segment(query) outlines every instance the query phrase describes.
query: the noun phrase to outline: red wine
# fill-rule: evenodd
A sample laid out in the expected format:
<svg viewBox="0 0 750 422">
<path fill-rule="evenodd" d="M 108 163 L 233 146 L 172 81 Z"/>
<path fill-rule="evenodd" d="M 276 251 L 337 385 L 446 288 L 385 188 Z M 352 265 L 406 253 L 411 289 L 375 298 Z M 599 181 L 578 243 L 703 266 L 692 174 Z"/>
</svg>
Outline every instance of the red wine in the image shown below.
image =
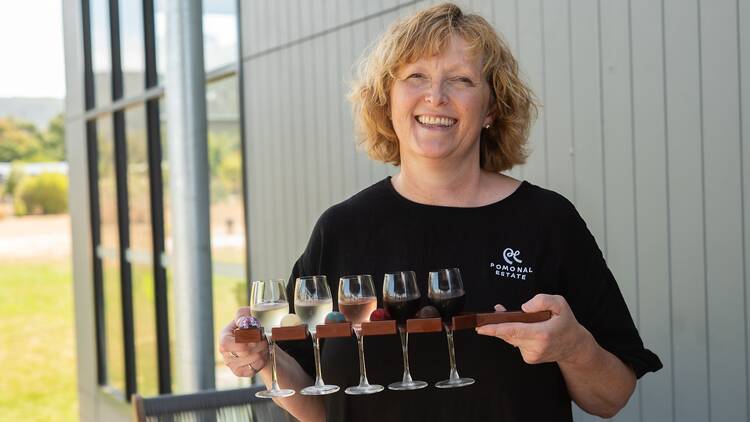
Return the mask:
<svg viewBox="0 0 750 422">
<path fill-rule="evenodd" d="M 385 308 L 390 316 L 397 321 L 398 324 L 402 325 L 406 323 L 406 320 L 415 316 L 419 308 L 420 302 L 420 297 L 404 300 L 391 300 L 386 298 L 384 301 Z"/>
<path fill-rule="evenodd" d="M 463 310 L 465 299 L 465 295 L 463 295 L 445 298 L 441 297 L 430 297 L 430 301 L 438 310 L 444 322 L 450 322 L 452 317 L 458 314 Z"/>
<path fill-rule="evenodd" d="M 339 311 L 343 314 L 347 321 L 351 322 L 353 326 L 358 327 L 363 322 L 369 322 L 370 314 L 377 308 L 377 302 L 375 297 L 371 297 L 369 298 L 362 298 L 344 302 L 342 301 L 339 302 Z"/>
</svg>

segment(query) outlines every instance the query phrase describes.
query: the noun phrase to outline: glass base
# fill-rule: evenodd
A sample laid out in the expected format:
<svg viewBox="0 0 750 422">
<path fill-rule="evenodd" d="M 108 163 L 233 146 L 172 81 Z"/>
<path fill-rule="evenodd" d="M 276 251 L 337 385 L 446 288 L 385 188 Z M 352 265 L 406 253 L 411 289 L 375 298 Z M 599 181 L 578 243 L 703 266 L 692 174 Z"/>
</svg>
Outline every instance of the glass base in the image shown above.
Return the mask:
<svg viewBox="0 0 750 422">
<path fill-rule="evenodd" d="M 354 386 L 346 388 L 345 393 L 351 395 L 359 395 L 374 394 L 383 391 L 384 387 L 381 385 L 373 384 L 362 386 Z"/>
<path fill-rule="evenodd" d="M 422 381 L 412 381 L 410 382 L 397 382 L 389 384 L 388 387 L 391 390 L 401 391 L 406 390 L 415 390 L 427 387 L 429 383 Z"/>
<path fill-rule="evenodd" d="M 303 395 L 325 395 L 334 393 L 339 391 L 341 387 L 334 385 L 327 385 L 317 386 L 313 385 L 313 386 L 306 387 L 299 392 Z"/>
<path fill-rule="evenodd" d="M 467 386 L 474 384 L 475 380 L 471 378 L 458 378 L 454 379 L 450 379 L 441 381 L 436 383 L 435 386 L 442 389 L 451 388 L 455 388 Z"/>
<path fill-rule="evenodd" d="M 277 390 L 269 390 L 256 392 L 255 396 L 259 398 L 288 397 L 294 395 L 295 391 L 291 389 L 279 389 Z"/>
</svg>

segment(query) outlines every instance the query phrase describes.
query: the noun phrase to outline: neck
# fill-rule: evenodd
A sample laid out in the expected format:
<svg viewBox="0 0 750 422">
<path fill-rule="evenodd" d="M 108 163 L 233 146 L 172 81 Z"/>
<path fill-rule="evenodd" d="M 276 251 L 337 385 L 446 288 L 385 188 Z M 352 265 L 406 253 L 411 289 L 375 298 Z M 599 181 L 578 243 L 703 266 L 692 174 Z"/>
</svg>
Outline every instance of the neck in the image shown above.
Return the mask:
<svg viewBox="0 0 750 422">
<path fill-rule="evenodd" d="M 439 160 L 422 160 L 418 161 L 402 161 L 400 172 L 392 179 L 394 187 L 399 194 L 415 202 L 432 205 L 467 207 L 479 205 L 481 201 L 481 187 L 483 176 L 483 172 L 477 164 L 464 159 L 462 163 L 446 163 Z"/>
</svg>

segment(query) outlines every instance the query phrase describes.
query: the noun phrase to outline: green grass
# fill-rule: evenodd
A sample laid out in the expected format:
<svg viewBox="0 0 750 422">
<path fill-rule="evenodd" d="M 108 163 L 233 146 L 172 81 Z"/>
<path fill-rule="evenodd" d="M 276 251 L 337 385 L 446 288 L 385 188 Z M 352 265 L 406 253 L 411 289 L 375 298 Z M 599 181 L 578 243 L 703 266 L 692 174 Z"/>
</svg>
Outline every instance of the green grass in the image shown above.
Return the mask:
<svg viewBox="0 0 750 422">
<path fill-rule="evenodd" d="M 40 262 L 35 260 L 12 261 L 0 259 L 0 421 L 77 421 L 79 417 L 76 378 L 76 359 L 72 275 L 69 261 Z M 138 389 L 143 395 L 157 394 L 156 340 L 153 310 L 153 281 L 149 268 L 133 267 L 137 359 Z M 225 324 L 233 318 L 237 307 L 245 305 L 243 280 L 217 276 L 214 280 L 214 319 L 216 339 Z M 111 378 L 121 379 L 122 363 L 116 360 L 109 363 Z M 230 379 L 219 387 L 228 388 L 242 385 L 248 380 Z M 217 350 L 216 366 L 224 366 Z M 174 313 L 169 317 L 173 326 Z"/>
<path fill-rule="evenodd" d="M 78 421 L 78 409 L 72 279 L 70 261 L 46 262 L 28 261 L 0 261 L 0 393 L 0 419 L 24 421 Z"/>
</svg>

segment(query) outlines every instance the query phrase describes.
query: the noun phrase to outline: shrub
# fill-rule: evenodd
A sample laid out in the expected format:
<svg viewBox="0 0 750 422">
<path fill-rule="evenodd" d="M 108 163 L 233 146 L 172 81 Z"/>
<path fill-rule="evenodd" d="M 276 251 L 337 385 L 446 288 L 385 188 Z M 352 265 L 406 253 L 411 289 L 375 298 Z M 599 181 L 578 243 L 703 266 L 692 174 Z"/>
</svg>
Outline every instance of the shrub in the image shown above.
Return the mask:
<svg viewBox="0 0 750 422">
<path fill-rule="evenodd" d="M 39 213 L 46 214 L 52 214 L 63 213 L 67 211 L 68 185 L 67 177 L 65 175 L 53 173 L 44 173 L 37 176 L 24 178 L 16 189 L 14 200 L 15 210 L 16 215 L 35 214 Z"/>
</svg>

